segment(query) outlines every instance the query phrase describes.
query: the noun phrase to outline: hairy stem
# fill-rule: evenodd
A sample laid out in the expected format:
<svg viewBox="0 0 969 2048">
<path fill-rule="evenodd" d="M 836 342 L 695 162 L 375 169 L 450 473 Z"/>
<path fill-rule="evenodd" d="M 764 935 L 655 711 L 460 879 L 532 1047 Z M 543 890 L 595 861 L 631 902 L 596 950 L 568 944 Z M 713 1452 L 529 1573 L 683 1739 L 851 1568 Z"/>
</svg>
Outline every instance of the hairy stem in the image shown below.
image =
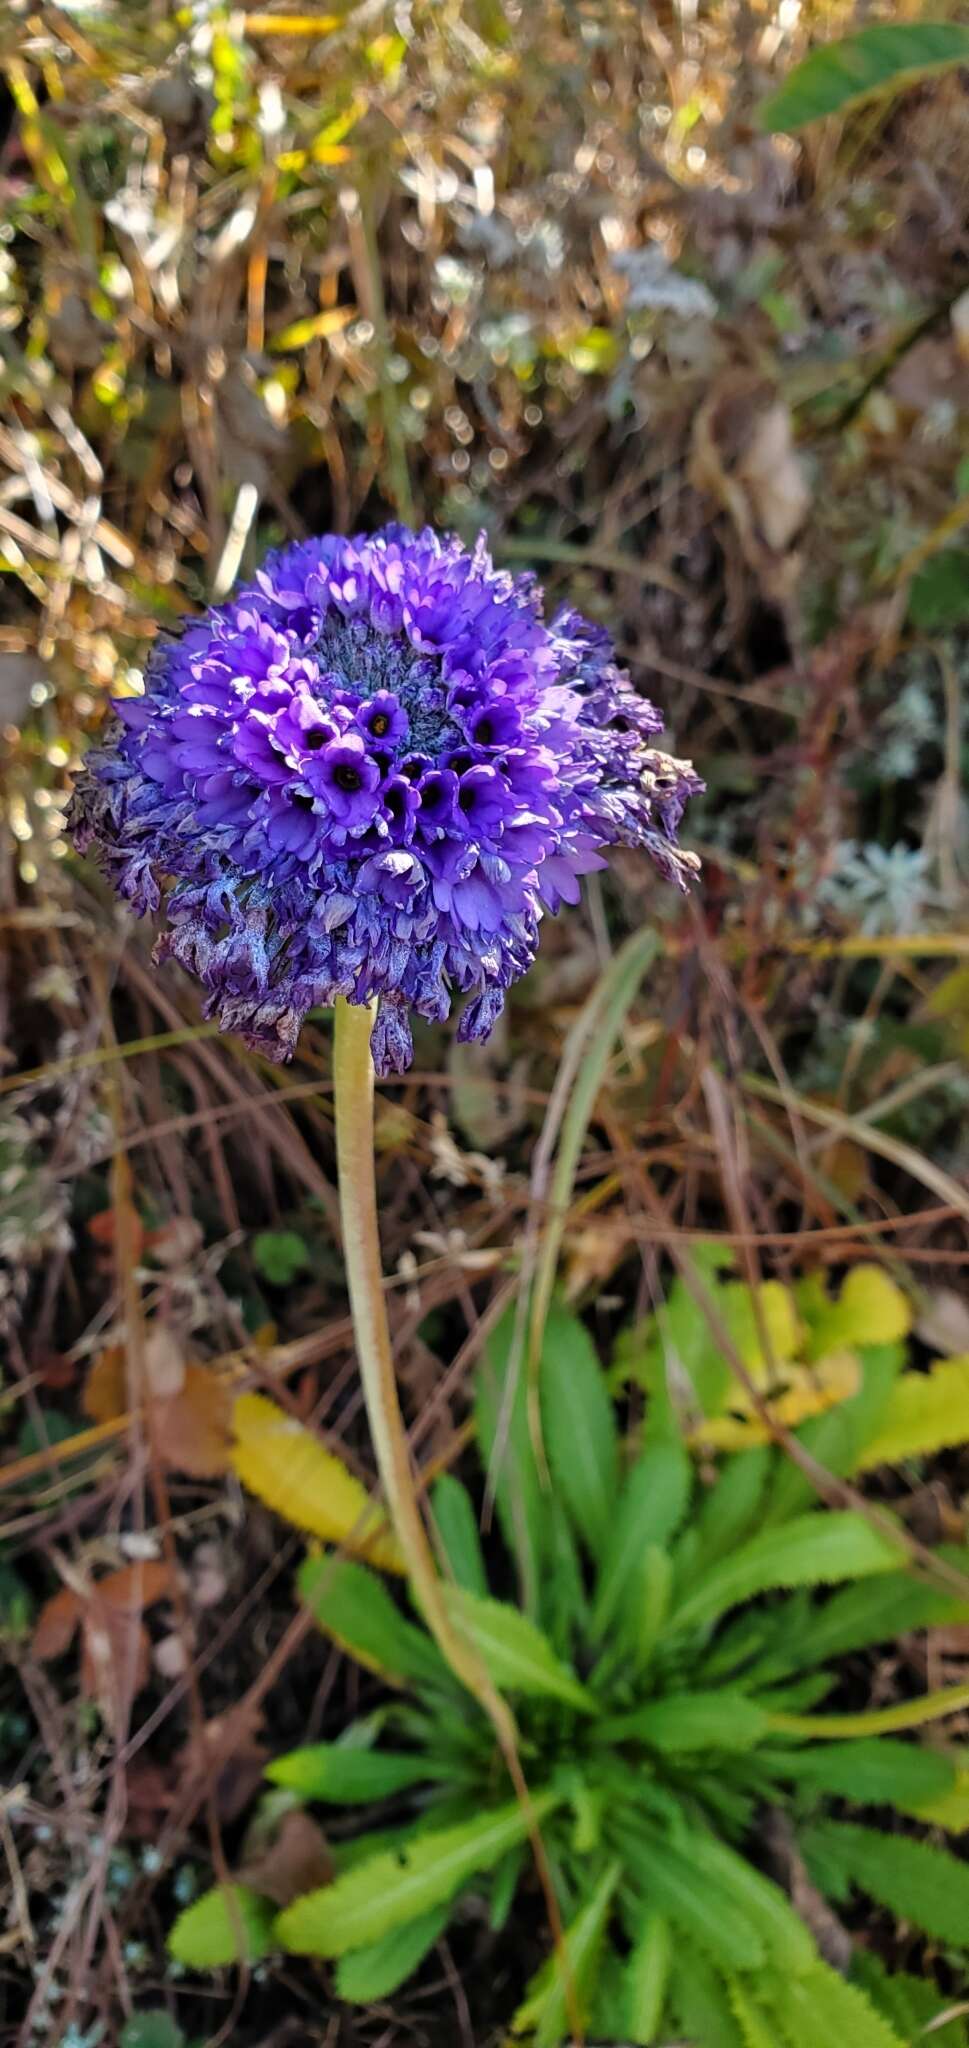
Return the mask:
<svg viewBox="0 0 969 2048">
<path fill-rule="evenodd" d="M 369 1044 L 375 1005 L 352 1005 L 340 996 L 335 1005 L 334 1056 L 334 1095 L 340 1201 L 346 1270 L 359 1367 L 378 1470 L 387 1506 L 423 1617 L 450 1669 L 475 1699 L 492 1726 L 510 1778 L 525 1815 L 553 1935 L 562 1963 L 567 2001 L 576 2041 L 581 2039 L 574 1990 L 563 1941 L 561 1920 L 538 1822 L 520 1762 L 514 1718 L 466 1634 L 452 1621 L 422 1518 L 396 1382 L 385 1303 L 379 1237 L 373 1134 L 373 1067 Z"/>
<path fill-rule="evenodd" d="M 396 1382 L 382 1282 L 373 1145 L 373 1068 L 369 1049 L 373 1008 L 336 1000 L 334 1058 L 335 1116 L 344 1253 L 359 1367 L 377 1464 L 386 1502 L 424 1618 L 451 1670 L 479 1702 L 494 1727 L 504 1753 L 508 1744 L 517 1753 L 514 1721 L 506 1702 L 498 1695 L 473 1645 L 450 1617 L 420 1510 Z"/>
</svg>

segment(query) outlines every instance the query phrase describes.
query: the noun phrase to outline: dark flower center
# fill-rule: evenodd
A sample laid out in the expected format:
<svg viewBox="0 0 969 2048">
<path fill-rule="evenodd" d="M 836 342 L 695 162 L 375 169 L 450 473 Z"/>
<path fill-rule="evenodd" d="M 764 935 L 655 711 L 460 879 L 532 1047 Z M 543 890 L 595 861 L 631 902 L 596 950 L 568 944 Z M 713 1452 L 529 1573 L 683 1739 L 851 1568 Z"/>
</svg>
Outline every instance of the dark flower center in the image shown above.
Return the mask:
<svg viewBox="0 0 969 2048">
<path fill-rule="evenodd" d="M 381 737 L 388 731 L 390 723 L 389 716 L 385 713 L 376 713 L 370 721 L 370 730 L 374 736 Z"/>
<path fill-rule="evenodd" d="M 362 779 L 357 769 L 348 764 L 339 764 L 334 772 L 334 780 L 337 786 L 346 793 L 353 793 L 359 791 L 362 786 Z"/>
<path fill-rule="evenodd" d="M 307 731 L 304 736 L 304 747 L 310 751 L 316 751 L 322 748 L 326 742 L 327 734 L 323 729 L 318 728 Z"/>
<path fill-rule="evenodd" d="M 486 716 L 479 719 L 474 729 L 474 738 L 479 744 L 487 746 L 492 745 L 494 738 L 494 727 L 491 719 Z"/>
</svg>

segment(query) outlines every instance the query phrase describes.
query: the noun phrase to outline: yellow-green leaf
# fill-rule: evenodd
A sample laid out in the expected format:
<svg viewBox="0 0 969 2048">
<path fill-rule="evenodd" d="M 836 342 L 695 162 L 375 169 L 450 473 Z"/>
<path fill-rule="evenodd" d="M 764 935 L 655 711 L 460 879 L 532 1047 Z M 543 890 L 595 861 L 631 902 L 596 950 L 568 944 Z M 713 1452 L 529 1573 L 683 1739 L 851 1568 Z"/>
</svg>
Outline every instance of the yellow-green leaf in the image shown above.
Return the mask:
<svg viewBox="0 0 969 2048">
<path fill-rule="evenodd" d="M 935 1363 L 928 1373 L 906 1372 L 895 1383 L 877 1435 L 864 1447 L 854 1469 L 863 1471 L 969 1441 L 969 1355 Z"/>
<path fill-rule="evenodd" d="M 433 1640 L 425 1630 L 408 1621 L 397 1608 L 383 1580 L 361 1563 L 325 1555 L 305 1558 L 298 1572 L 299 1594 L 319 1625 L 343 1651 L 393 1685 L 446 1686 L 449 1672 Z"/>
<path fill-rule="evenodd" d="M 792 1294 L 783 1283 L 771 1279 L 752 1289 L 744 1282 L 728 1282 L 721 1290 L 719 1302 L 732 1342 L 745 1366 L 759 1382 L 765 1380 L 775 1366 L 799 1355 L 802 1333 Z"/>
<path fill-rule="evenodd" d="M 357 1477 L 303 1425 L 263 1395 L 250 1393 L 239 1396 L 233 1410 L 234 1447 L 231 1455 L 234 1470 L 247 1489 L 294 1526 L 367 1559 L 384 1570 L 404 1574 L 402 1555 L 382 1513 Z"/>
<path fill-rule="evenodd" d="M 896 1283 L 876 1264 L 862 1263 L 848 1271 L 837 1300 L 826 1299 L 819 1288 L 808 1312 L 811 1326 L 808 1355 L 813 1360 L 839 1347 L 862 1347 L 889 1343 L 906 1338 L 912 1327 L 912 1306 Z"/>
<path fill-rule="evenodd" d="M 357 317 L 357 307 L 337 306 L 293 322 L 272 337 L 270 347 L 273 352 L 302 349 L 315 340 L 324 338 L 341 331 Z"/>
<path fill-rule="evenodd" d="M 509 1850 L 527 1837 L 531 1820 L 541 1823 L 557 1804 L 557 1794 L 547 1790 L 532 1798 L 530 1815 L 516 1803 L 481 1812 L 449 1828 L 426 1831 L 399 1848 L 369 1856 L 326 1887 L 301 1896 L 278 1917 L 275 1932 L 283 1946 L 294 1953 L 334 1958 L 372 1943 L 449 1900 L 476 1874 L 493 1868 Z"/>
<path fill-rule="evenodd" d="M 188 1969 L 214 1969 L 241 1959 L 253 1963 L 267 1954 L 272 1946 L 273 1907 L 250 1887 L 237 1884 L 214 1887 L 185 1909 L 176 1920 L 168 1939 L 169 1954 Z"/>
<path fill-rule="evenodd" d="M 948 1789 L 934 1798 L 912 1806 L 908 1810 L 927 1824 L 943 1828 L 948 1832 L 961 1834 L 969 1830 L 969 1763 L 956 1766 L 955 1779 Z"/>
<path fill-rule="evenodd" d="M 848 1349 L 837 1350 L 809 1366 L 786 1364 L 777 1375 L 777 1392 L 764 1391 L 765 1406 L 774 1422 L 792 1430 L 812 1416 L 819 1415 L 858 1392 L 862 1371 L 857 1356 Z M 755 1408 L 746 1390 L 737 1382 L 729 1397 L 729 1412 L 705 1419 L 692 1434 L 690 1441 L 705 1449 L 736 1451 L 772 1440 L 772 1432 Z"/>
</svg>

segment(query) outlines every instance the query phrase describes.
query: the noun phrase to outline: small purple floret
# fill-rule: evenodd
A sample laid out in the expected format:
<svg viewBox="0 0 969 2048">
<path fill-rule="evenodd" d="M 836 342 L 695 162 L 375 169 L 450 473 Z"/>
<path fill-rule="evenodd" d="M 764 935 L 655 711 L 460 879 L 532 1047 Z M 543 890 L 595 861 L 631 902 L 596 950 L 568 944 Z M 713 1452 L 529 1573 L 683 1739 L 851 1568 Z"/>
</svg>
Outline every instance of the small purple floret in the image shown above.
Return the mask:
<svg viewBox="0 0 969 2048">
<path fill-rule="evenodd" d="M 534 961 L 542 912 L 579 899 L 579 876 L 604 866 L 604 850 L 617 843 L 646 849 L 664 876 L 684 887 L 698 864 L 674 842 L 686 799 L 702 786 L 690 766 L 655 750 L 662 719 L 615 665 L 609 636 L 571 611 L 544 622 L 534 579 L 497 572 L 482 542 L 470 553 L 456 539 L 390 525 L 369 538 L 322 537 L 268 556 L 254 582 L 152 653 L 145 697 L 122 701 L 108 742 L 90 754 L 72 800 L 71 826 L 78 848 L 95 850 L 114 885 L 139 914 L 167 911 L 156 957 L 173 957 L 201 980 L 220 1024 L 275 1060 L 291 1055 L 307 1010 L 343 995 L 356 1004 L 381 998 L 372 1044 L 377 1072 L 404 1071 L 412 1057 L 410 1014 L 444 1020 L 455 994 L 467 996 L 458 1035 L 479 1040 L 492 1030 L 508 988 Z"/>
</svg>

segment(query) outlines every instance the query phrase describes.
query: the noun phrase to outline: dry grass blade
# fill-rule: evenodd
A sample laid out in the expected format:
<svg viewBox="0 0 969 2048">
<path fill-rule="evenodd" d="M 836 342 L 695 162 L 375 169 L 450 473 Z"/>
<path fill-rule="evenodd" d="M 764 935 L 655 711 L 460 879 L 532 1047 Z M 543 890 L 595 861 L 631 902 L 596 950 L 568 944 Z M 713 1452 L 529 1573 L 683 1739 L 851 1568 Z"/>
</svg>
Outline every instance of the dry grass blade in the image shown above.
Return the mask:
<svg viewBox="0 0 969 2048">
<path fill-rule="evenodd" d="M 526 1362 L 533 1427 L 538 1427 L 537 1380 L 544 1332 L 578 1167 L 600 1089 L 632 1002 L 643 978 L 660 951 L 661 940 L 653 930 L 636 933 L 616 953 L 573 1026 L 564 1047 L 555 1090 L 556 1107 L 564 1101 L 554 1167 L 549 1182 L 541 1236 L 531 1284 Z"/>
<path fill-rule="evenodd" d="M 969 1222 L 969 1193 L 961 1184 L 908 1143 L 877 1130 L 863 1117 L 834 1109 L 796 1093 L 787 1095 L 764 1078 L 747 1073 L 743 1077 L 743 1087 L 753 1095 L 781 1107 L 794 1103 L 799 1115 L 883 1158 L 930 1189 L 941 1200 Z"/>
</svg>

